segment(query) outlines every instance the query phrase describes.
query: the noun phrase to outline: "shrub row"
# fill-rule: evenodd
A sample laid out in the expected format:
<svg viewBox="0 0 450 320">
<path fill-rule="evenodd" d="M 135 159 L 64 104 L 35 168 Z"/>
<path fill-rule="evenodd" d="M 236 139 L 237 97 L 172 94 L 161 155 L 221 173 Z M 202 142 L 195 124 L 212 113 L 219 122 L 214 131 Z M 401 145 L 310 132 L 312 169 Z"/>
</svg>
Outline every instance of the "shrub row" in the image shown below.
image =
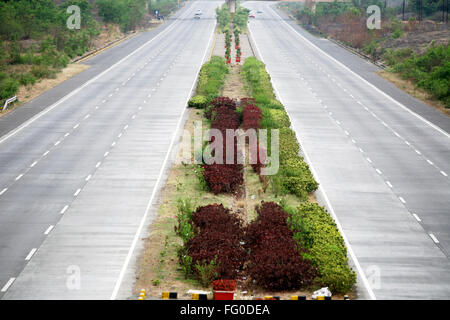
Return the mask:
<svg viewBox="0 0 450 320">
<path fill-rule="evenodd" d="M 202 284 L 206 286 L 216 279 L 235 279 L 240 271 L 246 259 L 246 253 L 241 243 L 243 236 L 243 231 L 238 218 L 221 204 L 213 204 L 197 208 L 195 212 L 191 213 L 191 218 L 190 223 L 193 230 L 193 235 L 184 243 L 184 247 L 180 255 L 180 263 L 183 267 L 187 276 L 193 276 L 200 280 Z M 179 224 L 176 230 L 179 234 L 183 221 L 178 218 Z"/>
<path fill-rule="evenodd" d="M 301 248 L 295 241 L 293 237 L 293 232 L 287 224 L 288 214 L 278 205 L 272 202 L 262 202 L 260 207 L 257 206 L 258 218 L 254 221 L 246 228 L 245 241 L 245 245 L 249 253 L 249 262 L 247 271 L 252 280 L 256 281 L 257 285 L 263 288 L 271 290 L 289 290 L 298 289 L 312 284 L 316 274 L 315 269 L 311 266 L 310 262 L 302 257 L 302 252 Z"/>
<path fill-rule="evenodd" d="M 230 99 L 225 97 L 219 97 L 214 99 L 206 112 L 206 116 L 211 122 L 211 128 L 220 130 L 222 134 L 224 144 L 223 145 L 222 153 L 223 157 L 223 164 L 202 164 L 204 180 L 211 191 L 216 194 L 221 193 L 234 193 L 238 192 L 240 187 L 243 183 L 243 166 L 237 163 L 238 156 L 237 143 L 236 139 L 233 140 L 234 148 L 234 160 L 233 164 L 226 164 L 226 159 L 227 155 L 226 148 L 226 130 L 231 129 L 235 130 L 239 128 L 240 124 L 240 120 L 239 115 L 236 111 L 236 101 Z M 215 150 L 213 150 L 212 155 L 214 156 Z M 213 138 L 210 142 L 214 142 Z"/>
<path fill-rule="evenodd" d="M 356 282 L 356 274 L 348 265 L 347 252 L 344 241 L 332 217 L 326 212 L 324 208 L 314 203 L 305 203 L 294 209 L 286 209 L 289 213 L 288 223 L 299 246 L 304 248 L 308 251 L 307 255 L 318 271 L 318 276 L 314 282 L 321 286 L 328 286 L 333 293 L 345 293 L 349 291 Z"/>
<path fill-rule="evenodd" d="M 213 56 L 209 62 L 205 63 L 202 67 L 200 71 L 199 76 L 197 87 L 197 95 L 203 96 L 206 98 L 206 102 L 205 106 L 214 99 L 220 95 L 220 91 L 223 87 L 226 75 L 228 74 L 229 70 L 223 58 L 218 56 Z"/>
<path fill-rule="evenodd" d="M 260 126 L 265 129 L 279 129 L 279 147 L 280 169 L 278 173 L 271 177 L 272 187 L 276 194 L 285 194 L 289 193 L 294 194 L 303 200 L 306 200 L 307 194 L 316 190 L 318 186 L 307 164 L 299 154 L 300 148 L 294 131 L 290 129 L 290 122 L 289 117 L 281 103 L 275 99 L 275 95 L 270 81 L 270 77 L 265 69 L 265 64 L 250 56 L 245 62 L 243 66 L 243 75 L 246 82 L 252 93 L 255 102 L 261 111 L 262 118 L 259 122 Z M 268 151 L 270 154 L 270 134 L 268 140 Z"/>
</svg>

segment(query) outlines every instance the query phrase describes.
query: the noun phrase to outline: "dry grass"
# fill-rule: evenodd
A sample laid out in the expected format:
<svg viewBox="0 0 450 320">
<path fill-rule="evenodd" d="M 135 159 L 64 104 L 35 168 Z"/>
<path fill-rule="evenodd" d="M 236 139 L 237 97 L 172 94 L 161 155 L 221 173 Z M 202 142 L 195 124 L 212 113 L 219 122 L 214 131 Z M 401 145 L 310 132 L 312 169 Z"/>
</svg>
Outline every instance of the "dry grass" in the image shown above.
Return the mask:
<svg viewBox="0 0 450 320">
<path fill-rule="evenodd" d="M 386 71 L 381 71 L 377 74 L 392 83 L 398 88 L 420 100 L 425 103 L 433 107 L 441 112 L 446 115 L 450 115 L 450 109 L 446 108 L 444 104 L 436 100 L 428 93 L 424 90 L 416 87 L 412 81 L 406 80 L 401 78 L 398 74 Z"/>
<path fill-rule="evenodd" d="M 58 73 L 57 73 L 55 78 L 46 79 L 42 79 L 33 85 L 21 86 L 16 94 L 18 98 L 19 103 L 15 104 L 14 107 L 8 109 L 1 113 L 0 112 L 0 117 L 5 115 L 21 105 L 34 99 L 43 93 L 52 88 L 58 85 L 68 79 L 85 70 L 89 68 L 89 66 L 80 64 L 68 64 L 66 68 L 64 68 Z M 22 71 L 28 71 L 25 69 L 29 66 L 20 66 L 20 71 L 18 68 L 17 72 Z"/>
</svg>

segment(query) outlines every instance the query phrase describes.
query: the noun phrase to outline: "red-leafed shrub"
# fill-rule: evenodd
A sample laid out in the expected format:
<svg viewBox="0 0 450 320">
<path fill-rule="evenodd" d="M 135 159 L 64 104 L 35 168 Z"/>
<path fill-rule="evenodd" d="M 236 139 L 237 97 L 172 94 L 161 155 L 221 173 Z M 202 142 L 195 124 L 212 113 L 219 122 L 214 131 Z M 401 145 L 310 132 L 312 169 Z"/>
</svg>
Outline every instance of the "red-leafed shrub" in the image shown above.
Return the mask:
<svg viewBox="0 0 450 320">
<path fill-rule="evenodd" d="M 218 109 L 217 107 L 215 114 L 214 113 L 214 118 L 211 124 L 211 128 L 222 130 L 224 135 L 225 134 L 225 130 L 228 129 L 233 129 L 235 130 L 239 128 L 240 124 L 239 114 L 235 112 L 236 111 L 231 112 L 225 107 L 219 107 Z"/>
<path fill-rule="evenodd" d="M 235 291 L 236 287 L 236 280 L 220 279 L 212 282 L 211 285 L 215 291 Z"/>
<path fill-rule="evenodd" d="M 232 279 L 236 278 L 238 273 L 242 268 L 242 266 L 246 259 L 246 253 L 241 244 L 243 236 L 243 231 L 240 226 L 240 220 L 222 205 L 214 204 L 209 206 L 199 207 L 192 215 L 192 220 L 197 234 L 186 243 L 189 255 L 192 259 L 192 264 L 216 262 L 216 270 L 219 278 Z"/>
<path fill-rule="evenodd" d="M 217 109 L 221 107 L 225 108 L 225 109 L 228 113 L 232 113 L 236 111 L 236 101 L 227 97 L 217 97 L 211 102 L 211 106 L 206 110 L 205 115 L 206 118 L 211 120 L 213 116 L 217 113 Z"/>
<path fill-rule="evenodd" d="M 203 174 L 205 180 L 208 186 L 214 194 L 225 193 L 233 193 L 238 191 L 243 182 L 243 166 L 238 164 L 214 164 L 208 165 L 206 164 L 201 166 L 204 169 Z"/>
<path fill-rule="evenodd" d="M 235 216 L 231 214 L 229 209 L 224 208 L 222 204 L 214 204 L 197 208 L 197 209 L 192 215 L 192 221 L 196 229 L 198 228 L 202 230 L 209 228 L 213 228 L 217 226 L 222 226 L 227 228 L 226 232 L 230 233 L 230 237 L 236 237 L 241 239 L 243 235 L 240 224 L 240 220 Z M 221 229 L 223 232 L 224 230 L 222 227 Z"/>
<path fill-rule="evenodd" d="M 260 128 L 260 127 L 259 123 L 262 118 L 261 110 L 255 105 L 251 104 L 246 104 L 244 108 L 243 109 L 243 128 L 246 130 L 251 128 L 255 129 Z"/>
<path fill-rule="evenodd" d="M 233 110 L 237 109 L 236 108 L 236 100 L 232 99 L 228 97 L 225 97 L 221 96 L 223 97 L 218 97 L 213 100 L 212 103 L 215 107 L 221 106 L 225 106 Z"/>
<path fill-rule="evenodd" d="M 251 254 L 250 263 L 248 267 L 248 272 L 252 279 L 255 280 L 258 286 L 271 290 L 292 290 L 297 289 L 311 285 L 316 275 L 315 270 L 311 267 L 310 263 L 302 258 L 299 251 L 291 244 L 276 241 L 268 243 L 253 250 Z"/>
<path fill-rule="evenodd" d="M 258 218 L 246 228 L 245 243 L 246 247 L 249 251 L 249 263 L 247 271 L 250 277 L 255 280 L 257 285 L 263 288 L 271 290 L 287 290 L 296 289 L 311 285 L 316 275 L 316 271 L 310 264 L 310 262 L 302 258 L 301 251 L 297 244 L 293 238 L 293 232 L 287 224 L 288 214 L 278 205 L 272 202 L 262 202 L 260 207 L 257 208 Z"/>
</svg>

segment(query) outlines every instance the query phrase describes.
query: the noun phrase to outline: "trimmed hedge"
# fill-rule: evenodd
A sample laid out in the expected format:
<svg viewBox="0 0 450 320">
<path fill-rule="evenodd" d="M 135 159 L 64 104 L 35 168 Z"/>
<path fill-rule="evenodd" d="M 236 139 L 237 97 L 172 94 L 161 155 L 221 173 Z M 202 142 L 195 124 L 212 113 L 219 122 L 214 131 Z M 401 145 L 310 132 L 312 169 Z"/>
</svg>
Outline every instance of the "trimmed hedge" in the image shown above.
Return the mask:
<svg viewBox="0 0 450 320">
<path fill-rule="evenodd" d="M 206 97 L 208 103 L 220 95 L 220 92 L 223 87 L 225 80 L 225 76 L 230 72 L 227 66 L 224 58 L 217 56 L 213 56 L 210 61 L 204 64 L 201 69 L 199 74 L 199 78 L 197 86 L 197 95 L 202 95 Z"/>
<path fill-rule="evenodd" d="M 288 115 L 285 110 L 283 105 L 276 99 L 270 79 L 269 75 L 265 69 L 265 64 L 253 57 L 251 57 L 245 60 L 242 73 L 247 85 L 252 93 L 253 97 L 253 101 L 261 110 L 262 118 L 259 122 L 260 126 L 265 129 L 279 129 L 279 148 L 280 170 L 276 175 L 271 177 L 272 186 L 275 192 L 283 194 L 291 193 L 296 195 L 303 200 L 307 200 L 307 194 L 316 190 L 318 186 L 308 166 L 301 156 L 299 156 L 300 148 L 295 132 L 290 127 L 291 123 Z M 269 154 L 271 143 L 269 134 L 268 141 Z"/>
<path fill-rule="evenodd" d="M 309 252 L 304 256 L 309 258 L 318 271 L 318 276 L 314 281 L 321 286 L 328 286 L 333 293 L 345 293 L 351 290 L 356 281 L 356 273 L 348 266 L 347 251 L 344 241 L 332 217 L 326 212 L 324 208 L 314 203 L 303 203 L 295 209 L 287 209 L 289 215 L 288 224 L 294 232 L 294 236 L 299 246 L 303 247 Z"/>
<path fill-rule="evenodd" d="M 198 95 L 193 97 L 188 101 L 188 107 L 192 108 L 203 109 L 205 108 L 207 104 L 207 98 L 201 95 Z"/>
</svg>

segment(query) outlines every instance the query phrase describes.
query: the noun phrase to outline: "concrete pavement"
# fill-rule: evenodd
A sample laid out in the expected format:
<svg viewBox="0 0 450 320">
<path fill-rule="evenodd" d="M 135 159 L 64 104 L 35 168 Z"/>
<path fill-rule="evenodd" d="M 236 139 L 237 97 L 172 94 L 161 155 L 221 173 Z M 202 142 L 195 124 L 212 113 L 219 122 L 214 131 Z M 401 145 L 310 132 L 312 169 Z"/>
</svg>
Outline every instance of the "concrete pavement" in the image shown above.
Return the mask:
<svg viewBox="0 0 450 320">
<path fill-rule="evenodd" d="M 47 109 L 22 127 L 0 138 L 0 274 L 0 287 L 4 299 L 96 299 L 125 298 L 131 294 L 134 251 L 142 228 L 151 221 L 152 214 L 149 210 L 164 176 L 164 170 L 170 162 L 170 152 L 177 141 L 178 129 L 183 122 L 186 103 L 191 94 L 200 67 L 208 55 L 215 24 L 214 11 L 220 2 L 192 2 L 182 10 L 174 21 L 149 39 L 146 35 L 129 39 L 135 44 L 130 47 L 125 42 L 85 62 L 93 64 L 109 61 L 110 65 L 100 69 L 81 89 L 74 90 L 59 103 Z M 200 7 L 204 13 L 201 20 L 193 20 L 193 14 Z M 61 88 L 56 88 L 55 96 L 59 96 Z"/>
<path fill-rule="evenodd" d="M 317 195 L 322 203 L 335 215 L 349 246 L 349 251 L 360 274 L 358 290 L 361 298 L 396 299 L 448 299 L 450 295 L 450 265 L 448 257 L 450 250 L 450 180 L 450 140 L 447 131 L 449 118 L 428 107 L 402 93 L 395 92 L 394 99 L 384 93 L 389 85 L 375 74 L 376 68 L 353 54 L 343 53 L 341 48 L 326 40 L 313 38 L 293 23 L 287 21 L 270 7 L 274 3 L 260 2 L 244 2 L 246 6 L 255 12 L 259 9 L 263 12 L 250 21 L 249 28 L 257 53 L 266 64 L 278 96 L 286 107 L 307 159 L 312 165 L 315 175 L 321 186 Z M 397 98 L 407 105 L 397 102 Z"/>
</svg>

